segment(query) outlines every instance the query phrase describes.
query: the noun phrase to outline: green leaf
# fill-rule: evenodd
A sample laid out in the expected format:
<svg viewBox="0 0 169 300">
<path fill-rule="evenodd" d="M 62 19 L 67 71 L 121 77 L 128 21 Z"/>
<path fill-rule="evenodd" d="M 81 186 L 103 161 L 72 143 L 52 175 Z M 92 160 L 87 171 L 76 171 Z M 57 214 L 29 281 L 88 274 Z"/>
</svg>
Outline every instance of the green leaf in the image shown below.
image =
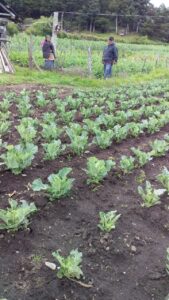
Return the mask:
<svg viewBox="0 0 169 300">
<path fill-rule="evenodd" d="M 43 184 L 42 180 L 40 178 L 35 180 L 34 180 L 32 184 L 32 187 L 33 191 L 37 191 L 46 190 L 48 189 L 48 185 L 47 184 Z"/>
</svg>

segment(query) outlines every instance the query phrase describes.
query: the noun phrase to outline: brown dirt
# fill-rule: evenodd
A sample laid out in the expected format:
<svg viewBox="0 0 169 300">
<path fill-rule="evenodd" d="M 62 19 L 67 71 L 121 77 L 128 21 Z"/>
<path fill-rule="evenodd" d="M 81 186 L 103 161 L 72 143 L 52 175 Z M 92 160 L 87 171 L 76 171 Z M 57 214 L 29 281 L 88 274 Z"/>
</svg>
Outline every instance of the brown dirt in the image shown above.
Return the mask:
<svg viewBox="0 0 169 300">
<path fill-rule="evenodd" d="M 37 156 L 32 167 L 26 170 L 23 175 L 15 176 L 8 171 L 0 170 L 0 187 L 1 201 L 0 208 L 7 205 L 8 194 L 15 192 L 14 198 L 35 202 L 40 211 L 31 218 L 30 230 L 25 231 L 21 230 L 14 234 L 4 232 L 0 234 L 0 297 L 10 300 L 123 300 L 163 300 L 169 292 L 168 279 L 165 269 L 166 250 L 169 245 L 169 227 L 168 214 L 169 200 L 167 196 L 163 197 L 161 205 L 156 206 L 149 209 L 143 209 L 140 204 L 141 200 L 137 192 L 138 180 L 141 170 L 135 170 L 132 174 L 119 178 L 112 172 L 96 190 L 86 184 L 86 176 L 83 170 L 86 164 L 86 158 L 94 154 L 99 158 L 117 157 L 122 154 L 129 154 L 129 147 L 138 146 L 146 147 L 151 138 L 162 137 L 169 129 L 168 125 L 158 133 L 150 136 L 146 135 L 136 139 L 131 139 L 118 145 L 114 145 L 107 150 L 103 151 L 93 148 L 91 152 L 79 158 L 74 157 L 69 161 L 65 156 L 54 162 L 41 162 L 41 156 Z M 41 193 L 35 194 L 28 189 L 28 183 L 39 177 L 46 179 L 49 174 L 66 166 L 74 168 L 71 176 L 76 179 L 73 190 L 70 196 L 59 201 L 49 203 L 47 198 Z M 83 254 L 83 271 L 85 275 L 84 283 L 92 283 L 93 288 L 85 288 L 74 282 L 57 279 L 56 274 L 45 266 L 45 261 L 54 262 L 51 253 L 56 250 L 61 249 L 62 253 L 66 255 L 77 247 Z M 97 228 L 99 211 L 117 210 L 122 216 L 115 231 L 105 235 Z M 164 165 L 169 168 L 169 153 L 163 158 L 159 158 L 152 161 L 143 169 L 147 177 L 155 186 L 159 186 L 155 179 Z"/>
</svg>

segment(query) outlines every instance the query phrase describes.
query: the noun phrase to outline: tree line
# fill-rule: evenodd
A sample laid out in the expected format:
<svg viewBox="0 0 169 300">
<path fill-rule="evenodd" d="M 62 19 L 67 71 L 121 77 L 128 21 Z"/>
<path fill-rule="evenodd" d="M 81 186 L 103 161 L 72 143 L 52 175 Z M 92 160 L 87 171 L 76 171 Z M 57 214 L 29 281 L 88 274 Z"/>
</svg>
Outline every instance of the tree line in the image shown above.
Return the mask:
<svg viewBox="0 0 169 300">
<path fill-rule="evenodd" d="M 104 32 L 121 30 L 125 33 L 131 32 L 135 32 L 157 38 L 164 41 L 169 41 L 169 9 L 163 5 L 156 9 L 149 0 L 87 0 L 47 0 L 5 0 L 11 6 L 21 18 L 38 18 L 41 16 L 50 16 L 54 11 L 67 12 L 78 12 L 81 14 L 61 14 L 61 18 L 64 23 L 64 27 L 68 30 L 86 30 Z M 106 14 L 101 16 L 98 14 Z M 108 16 L 108 14 L 112 14 L 112 16 Z"/>
</svg>

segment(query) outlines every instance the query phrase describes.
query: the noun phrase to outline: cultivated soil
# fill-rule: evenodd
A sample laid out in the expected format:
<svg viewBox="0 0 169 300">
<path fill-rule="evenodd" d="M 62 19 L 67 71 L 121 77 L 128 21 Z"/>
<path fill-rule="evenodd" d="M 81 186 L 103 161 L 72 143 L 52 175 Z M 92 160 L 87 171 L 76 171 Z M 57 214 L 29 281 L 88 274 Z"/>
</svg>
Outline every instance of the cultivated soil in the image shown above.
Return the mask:
<svg viewBox="0 0 169 300">
<path fill-rule="evenodd" d="M 144 176 L 157 187 L 162 188 L 156 180 L 164 165 L 169 168 L 169 152 L 165 157 L 155 159 L 148 164 L 144 168 L 135 170 L 131 175 L 119 176 L 112 171 L 98 188 L 86 184 L 86 175 L 83 170 L 86 166 L 86 158 L 94 155 L 103 159 L 111 157 L 118 159 L 122 154 L 131 154 L 130 149 L 133 146 L 147 149 L 147 145 L 150 141 L 161 137 L 169 131 L 169 125 L 154 135 L 143 135 L 136 139 L 129 139 L 119 144 L 112 145 L 108 150 L 101 150 L 97 147 L 92 147 L 91 152 L 79 157 L 65 155 L 54 161 L 43 162 L 40 150 L 31 167 L 18 176 L 14 175 L 9 171 L 1 167 L 0 172 L 0 208 L 6 207 L 8 198 L 24 199 L 30 202 L 35 202 L 39 211 L 31 217 L 31 222 L 27 230 L 20 230 L 15 233 L 0 232 L 0 297 L 9 300 L 164 300 L 169 292 L 169 278 L 165 269 L 166 250 L 169 246 L 169 198 L 166 194 L 162 198 L 162 203 L 149 209 L 141 207 L 141 199 L 137 191 L 137 187 Z M 54 202 L 49 202 L 46 196 L 42 193 L 34 193 L 28 185 L 35 179 L 40 177 L 44 182 L 50 174 L 68 166 L 74 169 L 70 176 L 75 179 L 74 187 L 70 196 Z M 92 287 L 65 279 L 58 279 L 55 271 L 48 269 L 45 264 L 46 261 L 55 263 L 52 252 L 59 249 L 63 255 L 67 255 L 71 250 L 76 248 L 83 253 L 83 260 L 82 267 L 85 278 L 80 281 Z M 99 211 L 117 210 L 121 217 L 115 230 L 108 234 L 102 233 L 97 226 L 99 221 Z M 5 137 L 5 141 L 14 142 L 17 138 L 14 126 L 12 132 Z M 14 125 L 18 124 L 15 106 L 12 107 Z M 62 96 L 69 94 L 70 90 L 61 90 Z M 9 88 L 16 91 L 22 90 L 23 86 Z M 39 86 L 28 86 L 29 89 L 39 90 Z M 4 91 L 9 90 L 5 86 Z"/>
</svg>

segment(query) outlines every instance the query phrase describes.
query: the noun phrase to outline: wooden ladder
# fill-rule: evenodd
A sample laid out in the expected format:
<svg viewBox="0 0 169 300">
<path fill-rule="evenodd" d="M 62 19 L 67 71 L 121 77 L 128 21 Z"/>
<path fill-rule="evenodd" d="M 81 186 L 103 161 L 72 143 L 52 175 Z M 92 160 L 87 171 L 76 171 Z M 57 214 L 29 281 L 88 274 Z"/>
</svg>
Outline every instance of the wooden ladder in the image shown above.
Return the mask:
<svg viewBox="0 0 169 300">
<path fill-rule="evenodd" d="M 7 73 L 14 73 L 14 69 L 12 64 L 9 58 L 8 59 L 8 55 L 5 47 L 1 46 L 0 49 L 0 73 L 6 72 Z"/>
</svg>

